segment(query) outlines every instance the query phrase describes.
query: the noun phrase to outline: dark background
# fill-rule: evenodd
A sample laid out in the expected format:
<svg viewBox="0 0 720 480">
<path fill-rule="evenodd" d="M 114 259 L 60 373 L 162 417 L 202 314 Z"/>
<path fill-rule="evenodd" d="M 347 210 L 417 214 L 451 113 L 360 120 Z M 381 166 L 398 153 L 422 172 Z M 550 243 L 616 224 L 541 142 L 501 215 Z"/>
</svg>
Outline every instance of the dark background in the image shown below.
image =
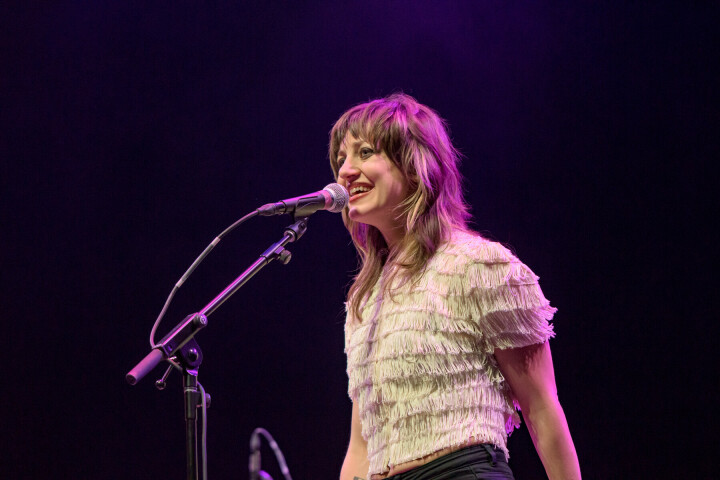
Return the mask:
<svg viewBox="0 0 720 480">
<path fill-rule="evenodd" d="M 0 8 L 0 113 L 1 247 L 3 358 L 2 478 L 183 478 L 185 462 L 180 377 L 175 373 L 163 393 L 152 386 L 160 368 L 134 388 L 125 383 L 124 374 L 148 352 L 147 334 L 173 284 L 208 243 L 230 223 L 261 204 L 317 190 L 332 180 L 327 160 L 327 134 L 334 120 L 350 105 L 401 90 L 439 111 L 449 122 L 455 143 L 465 156 L 462 168 L 476 229 L 509 246 L 540 275 L 544 291 L 558 309 L 552 345 L 560 397 L 568 417 L 585 478 L 716 478 L 717 313 L 715 252 L 717 211 L 709 202 L 718 182 L 711 168 L 718 159 L 718 2 L 579 3 L 522 5 L 504 2 L 81 2 L 5 3 Z M 350 413 L 343 348 L 343 298 L 357 260 L 339 216 L 321 212 L 314 216 L 289 265 L 272 264 L 210 317 L 210 326 L 197 337 L 206 355 L 199 379 L 214 399 L 209 412 L 209 471 L 211 478 L 245 478 L 249 435 L 256 426 L 266 427 L 281 445 L 295 480 L 337 478 L 348 438 Z M 160 334 L 187 314 L 200 309 L 280 235 L 289 218 L 254 219 L 222 242 L 179 292 Z M 524 426 L 510 438 L 511 464 L 519 480 L 544 477 Z M 280 479 L 269 450 L 263 450 L 263 466 Z"/>
</svg>

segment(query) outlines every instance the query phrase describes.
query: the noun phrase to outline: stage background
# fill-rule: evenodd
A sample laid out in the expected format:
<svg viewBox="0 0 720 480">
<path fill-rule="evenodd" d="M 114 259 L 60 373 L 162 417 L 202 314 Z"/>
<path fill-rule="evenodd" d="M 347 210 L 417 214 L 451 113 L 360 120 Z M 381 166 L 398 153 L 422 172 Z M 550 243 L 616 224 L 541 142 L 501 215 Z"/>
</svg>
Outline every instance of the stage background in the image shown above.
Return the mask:
<svg viewBox="0 0 720 480">
<path fill-rule="evenodd" d="M 711 168 L 718 159 L 717 2 L 636 2 L 608 5 L 597 2 L 522 5 L 503 2 L 97 2 L 7 3 L 0 6 L 1 70 L 0 100 L 1 260 L 3 328 L 2 477 L 10 479 L 183 478 L 185 461 L 180 377 L 175 373 L 163 393 L 153 387 L 160 368 L 137 386 L 126 385 L 123 375 L 148 352 L 148 332 L 173 284 L 213 237 L 238 218 L 261 204 L 317 190 L 332 180 L 327 160 L 327 135 L 334 120 L 350 105 L 401 90 L 439 111 L 448 120 L 456 146 L 464 153 L 463 171 L 476 229 L 507 245 L 541 277 L 541 286 L 558 310 L 552 344 L 559 391 L 586 478 L 715 478 L 715 467 L 717 306 L 715 258 L 717 210 L 709 199 L 718 185 Z M 248 436 L 257 425 L 267 428 L 279 442 L 295 480 L 337 478 L 349 434 L 350 413 L 343 348 L 343 299 L 357 259 L 338 215 L 321 212 L 313 216 L 288 265 L 272 264 L 216 312 L 198 339 L 206 355 L 199 378 L 212 397 L 208 441 L 210 478 L 247 478 Z M 289 218 L 254 219 L 222 242 L 179 292 L 160 333 L 188 314 L 201 308 L 281 234 Z M 511 464 L 519 480 L 544 477 L 524 426 L 510 438 Z M 282 478 L 265 446 L 262 465 L 277 479 Z"/>
</svg>

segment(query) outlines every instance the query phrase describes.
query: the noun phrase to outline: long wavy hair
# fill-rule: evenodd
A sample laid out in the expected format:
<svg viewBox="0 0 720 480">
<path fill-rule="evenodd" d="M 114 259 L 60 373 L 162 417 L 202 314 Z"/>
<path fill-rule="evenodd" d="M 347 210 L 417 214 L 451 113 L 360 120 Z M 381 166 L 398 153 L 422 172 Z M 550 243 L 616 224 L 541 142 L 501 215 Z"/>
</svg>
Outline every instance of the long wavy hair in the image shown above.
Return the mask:
<svg viewBox="0 0 720 480">
<path fill-rule="evenodd" d="M 405 282 L 421 273 L 427 262 L 455 229 L 468 230 L 467 223 L 470 216 L 462 191 L 462 177 L 458 169 L 460 155 L 450 140 L 446 123 L 435 111 L 402 92 L 360 104 L 346 111 L 337 121 L 330 132 L 329 155 L 332 170 L 337 181 L 339 169 L 337 158 L 340 146 L 348 133 L 373 145 L 377 151 L 384 151 L 403 175 L 408 188 L 408 196 L 397 208 L 397 217 L 405 220 L 405 237 L 390 252 L 384 238 L 376 227 L 350 220 L 347 207 L 341 214 L 360 258 L 360 268 L 348 293 L 348 309 L 353 320 L 362 321 L 360 310 L 380 276 L 385 265 L 390 262 L 398 267 L 389 270 L 382 283 L 386 293 L 399 273 Z"/>
</svg>

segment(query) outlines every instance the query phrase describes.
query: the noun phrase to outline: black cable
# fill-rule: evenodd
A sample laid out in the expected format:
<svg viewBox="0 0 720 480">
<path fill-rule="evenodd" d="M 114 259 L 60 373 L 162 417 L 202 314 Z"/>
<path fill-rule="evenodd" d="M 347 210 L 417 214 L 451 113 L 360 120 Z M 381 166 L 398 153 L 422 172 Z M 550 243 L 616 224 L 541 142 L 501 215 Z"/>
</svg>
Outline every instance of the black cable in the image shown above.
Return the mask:
<svg viewBox="0 0 720 480">
<path fill-rule="evenodd" d="M 176 283 L 166 300 L 166 301 L 151 330 L 150 335 L 150 343 L 152 349 L 156 347 L 154 339 L 157 330 L 175 294 L 183 284 L 214 247 L 228 234 L 237 227 L 246 221 L 258 215 L 258 209 L 244 216 L 228 227 L 213 240 L 196 259 Z"/>
</svg>

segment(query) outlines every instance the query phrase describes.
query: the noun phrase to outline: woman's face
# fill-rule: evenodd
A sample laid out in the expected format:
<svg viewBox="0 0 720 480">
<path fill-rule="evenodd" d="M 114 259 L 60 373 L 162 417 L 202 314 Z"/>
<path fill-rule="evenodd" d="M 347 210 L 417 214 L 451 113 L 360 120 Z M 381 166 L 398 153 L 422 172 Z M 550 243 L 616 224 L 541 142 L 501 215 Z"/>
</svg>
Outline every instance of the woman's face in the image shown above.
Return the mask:
<svg viewBox="0 0 720 480">
<path fill-rule="evenodd" d="M 404 235 L 404 219 L 398 219 L 397 206 L 408 196 L 408 188 L 402 173 L 387 156 L 385 152 L 376 151 L 373 145 L 362 139 L 358 139 L 348 133 L 341 144 L 337 157 L 338 167 L 338 183 L 348 189 L 350 195 L 349 204 L 349 218 L 354 221 L 375 226 L 383 234 L 389 246 Z"/>
</svg>

